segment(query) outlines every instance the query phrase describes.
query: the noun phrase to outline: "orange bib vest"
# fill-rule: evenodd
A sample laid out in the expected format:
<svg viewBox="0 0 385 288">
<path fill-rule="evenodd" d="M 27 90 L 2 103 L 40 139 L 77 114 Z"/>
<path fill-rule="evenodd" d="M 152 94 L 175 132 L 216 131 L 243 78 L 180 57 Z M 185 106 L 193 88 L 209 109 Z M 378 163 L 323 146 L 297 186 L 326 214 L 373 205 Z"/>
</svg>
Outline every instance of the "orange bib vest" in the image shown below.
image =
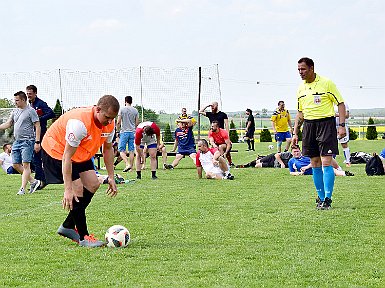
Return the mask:
<svg viewBox="0 0 385 288">
<path fill-rule="evenodd" d="M 48 155 L 49 154 L 53 159 L 62 160 L 66 143 L 66 128 L 68 120 L 73 119 L 77 119 L 84 123 L 87 131 L 87 135 L 81 141 L 75 153 L 71 159 L 74 162 L 83 162 L 89 160 L 97 153 L 99 149 L 106 140 L 111 132 L 114 131 L 114 122 L 100 128 L 96 124 L 94 120 L 94 111 L 95 107 L 87 107 L 81 108 L 74 109 L 65 113 L 50 126 L 43 138 L 42 147 Z"/>
</svg>

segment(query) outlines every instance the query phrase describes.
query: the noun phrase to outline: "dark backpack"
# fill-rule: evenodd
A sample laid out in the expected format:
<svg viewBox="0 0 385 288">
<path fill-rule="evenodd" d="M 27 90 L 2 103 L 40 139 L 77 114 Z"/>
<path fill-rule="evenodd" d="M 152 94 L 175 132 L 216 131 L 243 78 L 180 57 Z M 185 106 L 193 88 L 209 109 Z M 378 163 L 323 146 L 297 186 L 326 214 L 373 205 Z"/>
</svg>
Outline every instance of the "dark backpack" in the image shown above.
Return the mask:
<svg viewBox="0 0 385 288">
<path fill-rule="evenodd" d="M 351 152 L 350 163 L 353 164 L 366 164 L 372 157 L 373 156 L 365 152 L 353 152 L 352 154 Z"/>
<path fill-rule="evenodd" d="M 369 176 L 381 175 L 385 175 L 384 167 L 381 159 L 378 155 L 374 153 L 372 158 L 367 162 L 366 167 L 366 174 Z"/>
</svg>

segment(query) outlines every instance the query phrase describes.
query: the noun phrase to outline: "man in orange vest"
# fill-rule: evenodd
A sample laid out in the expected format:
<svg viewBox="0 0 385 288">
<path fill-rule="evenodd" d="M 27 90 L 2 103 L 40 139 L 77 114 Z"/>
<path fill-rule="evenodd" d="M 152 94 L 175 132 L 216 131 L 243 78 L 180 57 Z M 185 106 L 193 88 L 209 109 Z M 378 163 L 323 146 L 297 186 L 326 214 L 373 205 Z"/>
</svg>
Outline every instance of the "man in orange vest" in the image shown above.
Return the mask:
<svg viewBox="0 0 385 288">
<path fill-rule="evenodd" d="M 64 194 L 62 202 L 63 208 L 70 210 L 67 218 L 59 228 L 57 233 L 74 241 L 85 247 L 98 247 L 103 246 L 104 242 L 98 240 L 88 233 L 85 211 L 95 193 L 100 185 L 91 159 L 103 145 L 103 156 L 108 175 L 108 186 L 107 194 L 113 197 L 117 195 L 117 188 L 114 180 L 113 153 L 112 141 L 115 131 L 115 125 L 114 120 L 119 110 L 119 102 L 114 96 L 106 95 L 100 98 L 96 106 L 73 109 L 64 114 L 49 127 L 42 142 L 44 167 L 48 184 L 64 184 Z"/>
</svg>

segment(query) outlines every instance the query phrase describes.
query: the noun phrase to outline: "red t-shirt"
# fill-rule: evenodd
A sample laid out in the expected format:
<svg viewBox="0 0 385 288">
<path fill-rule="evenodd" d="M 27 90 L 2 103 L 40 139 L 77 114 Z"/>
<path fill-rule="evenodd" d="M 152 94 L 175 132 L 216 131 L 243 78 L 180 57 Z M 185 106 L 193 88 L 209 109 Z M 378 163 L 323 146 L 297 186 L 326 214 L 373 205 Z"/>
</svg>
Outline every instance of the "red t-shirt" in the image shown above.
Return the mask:
<svg viewBox="0 0 385 288">
<path fill-rule="evenodd" d="M 209 131 L 208 136 L 210 139 L 211 137 L 214 139 L 214 143 L 218 145 L 223 144 L 225 144 L 225 142 L 228 138 L 229 140 L 229 135 L 227 131 L 227 130 L 221 128 L 220 127 L 218 132 L 214 132 L 211 130 Z"/>
</svg>

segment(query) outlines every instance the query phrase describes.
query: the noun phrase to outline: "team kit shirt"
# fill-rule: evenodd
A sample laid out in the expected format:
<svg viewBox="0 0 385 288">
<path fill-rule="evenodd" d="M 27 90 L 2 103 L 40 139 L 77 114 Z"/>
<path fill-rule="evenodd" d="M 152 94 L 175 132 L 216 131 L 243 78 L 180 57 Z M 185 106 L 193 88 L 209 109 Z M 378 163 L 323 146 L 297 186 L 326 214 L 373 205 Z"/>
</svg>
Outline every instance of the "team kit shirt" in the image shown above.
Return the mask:
<svg viewBox="0 0 385 288">
<path fill-rule="evenodd" d="M 278 132 L 286 132 L 289 130 L 288 121 L 290 121 L 290 115 L 289 111 L 285 109 L 282 111 L 278 109 L 276 110 L 275 110 L 271 117 L 271 122 L 272 120 L 275 124 L 276 130 Z"/>
<path fill-rule="evenodd" d="M 227 131 L 223 129 L 219 128 L 219 131 L 217 132 L 213 132 L 211 129 L 208 134 L 209 139 L 211 136 L 214 140 L 214 143 L 218 145 L 225 144 L 225 142 L 228 138 L 229 140 L 229 135 Z"/>
<path fill-rule="evenodd" d="M 186 115 L 180 114 L 182 115 L 179 115 L 177 120 L 176 120 L 176 124 L 178 119 L 179 120 L 183 120 L 187 119 L 191 120 L 191 121 L 194 126 L 197 122 L 195 118 L 190 115 Z"/>
<path fill-rule="evenodd" d="M 301 172 L 301 168 L 309 165 L 311 161 L 310 158 L 302 155 L 298 158 L 291 158 L 288 163 L 288 167 L 291 173 L 292 172 Z M 304 175 L 312 175 L 312 169 L 307 169 L 304 173 Z"/>
<path fill-rule="evenodd" d="M 192 127 L 189 127 L 185 129 L 182 128 L 182 129 L 178 127 L 175 131 L 175 138 L 178 139 L 178 151 L 181 152 L 185 151 L 189 151 L 193 149 L 195 150 L 195 141 Z"/>
<path fill-rule="evenodd" d="M 217 150 L 216 148 L 209 148 L 209 150 L 205 153 L 200 152 L 202 151 L 198 151 L 196 155 L 196 167 L 202 167 L 205 172 L 212 172 L 216 174 L 223 174 L 221 169 L 217 166 L 214 166 L 213 162 L 214 158 L 214 155 Z"/>
<path fill-rule="evenodd" d="M 255 122 L 254 117 L 251 113 L 249 116 L 248 114 L 247 122 L 245 123 L 251 122 L 249 129 L 250 130 L 254 131 L 255 129 Z"/>
<path fill-rule="evenodd" d="M 84 162 L 91 159 L 98 151 L 101 146 L 105 143 L 112 143 L 114 135 L 115 124 L 113 122 L 105 126 L 95 122 L 94 117 L 94 112 L 95 106 L 92 107 L 78 108 L 67 112 L 63 115 L 51 125 L 43 139 L 42 146 L 45 152 L 53 158 L 58 160 L 62 160 L 66 143 L 68 143 L 73 147 L 78 147 L 71 159 L 74 162 Z"/>
<path fill-rule="evenodd" d="M 148 122 L 144 122 L 140 123 L 136 129 L 135 138 L 135 144 L 138 145 L 143 145 L 145 144 L 149 145 L 157 143 L 156 135 L 160 136 L 160 128 L 154 122 L 146 121 Z M 145 126 L 150 126 L 154 130 L 155 134 L 149 136 L 144 133 L 144 127 L 147 127 Z"/>
<path fill-rule="evenodd" d="M 335 116 L 334 105 L 338 105 L 344 101 L 342 97 L 335 84 L 329 79 L 321 76 L 317 74 L 315 79 L 312 83 L 303 82 L 299 87 L 297 93 L 297 106 L 298 111 L 302 112 L 304 119 L 309 120 L 321 119 Z"/>
</svg>

